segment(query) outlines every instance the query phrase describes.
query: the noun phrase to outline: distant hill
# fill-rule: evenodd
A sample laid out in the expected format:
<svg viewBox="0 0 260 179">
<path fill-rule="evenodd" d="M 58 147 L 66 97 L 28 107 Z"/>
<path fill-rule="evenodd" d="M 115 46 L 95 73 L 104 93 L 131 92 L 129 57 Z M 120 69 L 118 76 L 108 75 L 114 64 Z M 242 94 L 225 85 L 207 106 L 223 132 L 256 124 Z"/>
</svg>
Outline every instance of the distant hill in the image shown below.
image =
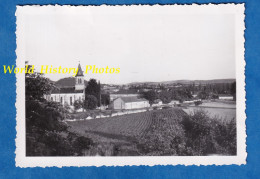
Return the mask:
<svg viewBox="0 0 260 179">
<path fill-rule="evenodd" d="M 145 84 L 155 84 L 153 85 L 160 84 L 209 84 L 226 83 L 232 83 L 236 81 L 235 79 L 214 79 L 212 80 L 175 80 L 171 81 L 155 82 L 138 82 L 128 83 L 128 85 L 132 85 Z"/>
</svg>

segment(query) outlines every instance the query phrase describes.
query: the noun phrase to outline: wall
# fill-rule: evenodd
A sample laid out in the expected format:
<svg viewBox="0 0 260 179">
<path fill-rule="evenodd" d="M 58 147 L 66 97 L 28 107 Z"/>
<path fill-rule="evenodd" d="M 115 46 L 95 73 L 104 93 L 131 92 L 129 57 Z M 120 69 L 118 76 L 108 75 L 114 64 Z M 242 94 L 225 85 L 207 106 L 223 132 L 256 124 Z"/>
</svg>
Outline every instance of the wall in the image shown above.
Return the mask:
<svg viewBox="0 0 260 179">
<path fill-rule="evenodd" d="M 125 104 L 125 109 L 134 109 L 143 108 L 150 107 L 150 106 L 149 102 L 145 101 L 142 101 L 138 102 L 130 102 Z"/>
<path fill-rule="evenodd" d="M 73 105 L 76 99 L 77 100 L 85 100 L 85 96 L 84 93 L 65 93 L 63 94 L 53 94 L 47 95 L 46 94 L 45 99 L 49 101 L 61 102 L 61 96 L 62 98 L 62 105 L 64 105 L 66 103 L 71 106 Z M 70 97 L 72 97 L 72 105 L 70 103 Z"/>
<path fill-rule="evenodd" d="M 121 98 L 119 98 L 115 100 L 112 102 L 112 108 L 115 109 L 125 109 L 125 104 Z"/>
</svg>

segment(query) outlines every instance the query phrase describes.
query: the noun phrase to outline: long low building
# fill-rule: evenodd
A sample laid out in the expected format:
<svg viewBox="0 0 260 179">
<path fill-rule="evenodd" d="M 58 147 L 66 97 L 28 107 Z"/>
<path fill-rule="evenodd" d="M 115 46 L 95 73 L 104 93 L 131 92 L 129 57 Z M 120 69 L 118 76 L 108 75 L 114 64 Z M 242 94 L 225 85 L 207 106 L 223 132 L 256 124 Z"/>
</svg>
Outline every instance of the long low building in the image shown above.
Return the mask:
<svg viewBox="0 0 260 179">
<path fill-rule="evenodd" d="M 110 94 L 110 101 L 114 101 L 112 100 L 122 97 L 133 97 L 137 98 L 141 95 L 137 94 Z"/>
<path fill-rule="evenodd" d="M 149 101 L 145 99 L 141 98 L 133 97 L 120 97 L 115 99 L 111 102 L 110 107 L 111 108 L 116 110 L 129 109 L 137 109 L 150 107 Z"/>
</svg>

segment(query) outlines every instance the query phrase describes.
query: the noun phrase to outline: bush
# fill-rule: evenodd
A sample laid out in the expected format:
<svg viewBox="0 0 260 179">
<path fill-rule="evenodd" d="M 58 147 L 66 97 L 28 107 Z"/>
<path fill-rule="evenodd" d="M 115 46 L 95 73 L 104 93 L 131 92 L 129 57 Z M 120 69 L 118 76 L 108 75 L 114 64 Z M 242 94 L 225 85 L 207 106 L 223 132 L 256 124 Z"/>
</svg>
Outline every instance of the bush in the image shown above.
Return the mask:
<svg viewBox="0 0 260 179">
<path fill-rule="evenodd" d="M 92 139 L 91 141 L 89 138 L 88 138 L 81 136 L 79 137 L 77 137 L 73 143 L 73 146 L 75 150 L 76 150 L 78 155 L 83 155 L 84 150 L 86 150 L 90 149 L 90 146 L 93 145 Z"/>
<path fill-rule="evenodd" d="M 83 148 L 88 148 L 87 144 L 91 146 L 91 140 L 87 138 L 81 138 L 77 140 L 78 136 L 68 131 L 68 126 L 63 121 L 67 115 L 67 110 L 62 106 L 58 103 L 54 102 L 43 101 L 41 102 L 37 100 L 27 100 L 26 103 L 26 156 L 65 156 L 82 155 Z M 74 142 L 74 141 L 80 140 L 83 146 L 74 148 Z"/>
<path fill-rule="evenodd" d="M 152 121 L 151 125 L 147 130 L 142 136 L 137 136 L 137 143 L 138 150 L 141 155 L 150 155 L 154 156 L 173 155 L 183 155 L 202 156 L 215 154 L 226 155 L 236 155 L 236 125 L 235 118 L 229 121 L 220 119 L 216 117 L 212 118 L 206 111 L 202 110 L 198 110 L 193 113 L 189 115 L 181 114 L 183 115 L 176 117 L 180 119 L 175 118 L 165 112 L 153 111 L 152 117 Z"/>
<path fill-rule="evenodd" d="M 150 127 L 148 132 L 143 136 L 139 137 L 138 142 L 139 140 L 139 148 L 142 155 L 150 155 L 154 156 L 169 155 L 183 155 L 185 151 L 185 136 L 184 131 L 181 125 L 176 121 L 173 129 L 169 127 L 169 123 L 168 122 L 167 117 L 172 117 L 168 115 L 168 116 L 164 113 L 153 112 L 152 117 L 152 122 L 151 127 Z"/>
<path fill-rule="evenodd" d="M 83 108 L 83 102 L 79 100 L 75 100 L 73 106 L 74 104 L 74 110 L 77 111 L 79 109 Z"/>
<path fill-rule="evenodd" d="M 98 101 L 96 97 L 92 95 L 87 95 L 85 100 L 84 103 L 84 107 L 86 110 L 89 109 L 91 110 L 96 108 L 98 104 Z"/>
<path fill-rule="evenodd" d="M 198 110 L 188 116 L 184 117 L 184 119 L 182 123 L 185 131 L 185 135 L 187 140 L 186 147 L 189 151 L 189 155 L 207 155 L 214 154 L 235 155 L 236 153 L 236 129 L 235 118 L 228 122 L 224 122 L 220 119 L 215 117 L 216 118 L 211 118 L 207 112 L 203 110 Z"/>
<path fill-rule="evenodd" d="M 196 101 L 194 102 L 195 106 L 198 106 L 202 104 L 202 101 Z"/>
</svg>

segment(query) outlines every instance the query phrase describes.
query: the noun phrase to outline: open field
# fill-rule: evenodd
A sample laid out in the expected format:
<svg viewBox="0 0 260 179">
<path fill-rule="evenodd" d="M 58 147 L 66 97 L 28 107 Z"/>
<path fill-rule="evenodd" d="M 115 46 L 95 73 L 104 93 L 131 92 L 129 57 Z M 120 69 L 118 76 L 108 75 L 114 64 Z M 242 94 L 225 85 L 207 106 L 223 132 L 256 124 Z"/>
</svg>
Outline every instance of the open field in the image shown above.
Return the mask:
<svg viewBox="0 0 260 179">
<path fill-rule="evenodd" d="M 236 103 L 233 101 L 217 101 L 219 102 L 215 101 L 211 101 L 213 102 L 203 102 L 200 106 L 204 107 L 208 107 L 223 108 L 230 108 L 235 109 L 236 107 Z"/>
<path fill-rule="evenodd" d="M 197 106 L 187 106 L 189 107 L 182 109 L 188 114 L 195 111 L 195 110 L 202 109 L 208 112 L 211 117 L 216 117 L 220 118 L 224 120 L 231 120 L 232 118 L 236 118 L 236 105 L 234 101 L 211 101 L 213 102 L 207 101 L 209 102 L 203 102 L 201 105 Z"/>
<path fill-rule="evenodd" d="M 232 118 L 236 118 L 236 109 L 219 108 L 215 108 L 199 107 L 189 107 L 185 109 L 182 109 L 188 114 L 195 111 L 195 110 L 202 109 L 208 112 L 211 117 L 218 117 L 224 120 L 231 120 Z"/>
</svg>

